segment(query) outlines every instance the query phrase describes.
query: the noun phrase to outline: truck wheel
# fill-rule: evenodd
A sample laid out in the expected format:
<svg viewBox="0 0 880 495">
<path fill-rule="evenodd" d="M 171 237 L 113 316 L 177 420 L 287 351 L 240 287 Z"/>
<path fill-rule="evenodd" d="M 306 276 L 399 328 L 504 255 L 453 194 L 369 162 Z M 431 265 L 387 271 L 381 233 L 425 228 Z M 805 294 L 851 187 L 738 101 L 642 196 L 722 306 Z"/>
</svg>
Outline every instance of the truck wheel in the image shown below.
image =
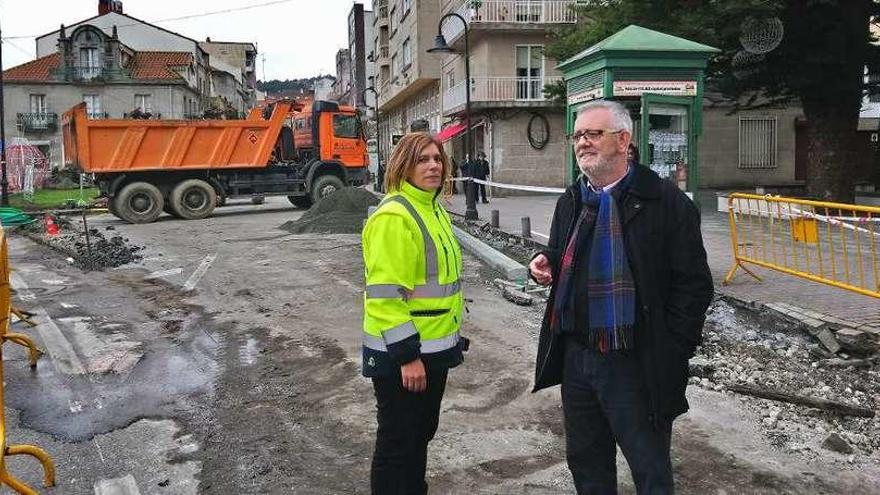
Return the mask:
<svg viewBox="0 0 880 495">
<path fill-rule="evenodd" d="M 118 209 L 117 211 L 116 205 L 116 201 L 118 196 L 114 196 L 114 197 L 108 199 L 108 204 L 107 202 L 108 210 L 112 215 L 113 215 L 119 218 Z"/>
<path fill-rule="evenodd" d="M 315 203 L 335 192 L 343 188 L 344 184 L 341 179 L 334 175 L 321 175 L 312 183 L 311 196 L 312 202 Z"/>
<path fill-rule="evenodd" d="M 306 195 L 307 196 L 287 196 L 290 203 L 299 208 L 305 209 L 310 208 L 312 204 L 311 197 Z"/>
<path fill-rule="evenodd" d="M 126 221 L 135 224 L 150 223 L 155 221 L 163 211 L 164 200 L 159 188 L 147 182 L 134 182 L 125 186 L 116 196 L 114 208 L 117 216 Z"/>
<path fill-rule="evenodd" d="M 197 179 L 189 179 L 181 182 L 175 186 L 171 194 L 170 199 L 171 207 L 180 218 L 189 220 L 205 218 L 211 214 L 217 203 L 217 195 L 213 187 L 205 181 Z"/>
</svg>

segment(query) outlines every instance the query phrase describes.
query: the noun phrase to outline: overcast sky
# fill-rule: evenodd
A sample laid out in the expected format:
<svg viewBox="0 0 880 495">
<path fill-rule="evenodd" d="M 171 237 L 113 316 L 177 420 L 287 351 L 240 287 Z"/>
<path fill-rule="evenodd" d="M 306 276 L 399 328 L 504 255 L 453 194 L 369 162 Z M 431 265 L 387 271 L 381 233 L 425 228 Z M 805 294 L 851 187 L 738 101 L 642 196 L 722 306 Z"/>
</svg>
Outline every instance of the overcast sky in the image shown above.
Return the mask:
<svg viewBox="0 0 880 495">
<path fill-rule="evenodd" d="M 214 40 L 256 42 L 260 56 L 258 63 L 258 79 L 264 79 L 262 56 L 265 55 L 265 79 L 285 79 L 309 77 L 323 73 L 335 74 L 335 55 L 338 50 L 347 47 L 347 17 L 354 0 L 123 0 L 124 13 L 200 41 L 209 36 Z M 98 0 L 0 0 L 0 26 L 3 36 L 3 69 L 35 59 L 35 37 L 57 29 L 61 23 L 69 25 L 98 14 Z M 250 6 L 254 8 L 178 20 L 169 19 L 240 8 Z M 372 0 L 361 0 L 367 10 L 371 10 Z"/>
</svg>

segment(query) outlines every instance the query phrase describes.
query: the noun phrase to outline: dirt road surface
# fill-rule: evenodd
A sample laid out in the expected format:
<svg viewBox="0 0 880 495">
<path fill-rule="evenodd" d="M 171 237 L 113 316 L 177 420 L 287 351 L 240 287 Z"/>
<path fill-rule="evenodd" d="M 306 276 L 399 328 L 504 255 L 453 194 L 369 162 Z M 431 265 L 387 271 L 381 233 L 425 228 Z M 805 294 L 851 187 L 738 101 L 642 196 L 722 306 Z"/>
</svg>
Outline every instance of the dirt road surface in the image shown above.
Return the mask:
<svg viewBox="0 0 880 495">
<path fill-rule="evenodd" d="M 358 235 L 291 235 L 276 228 L 303 213 L 280 199 L 268 198 L 263 206 L 233 205 L 218 209 L 211 219 L 184 222 L 165 216 L 154 224 L 131 226 L 107 215 L 91 219 L 92 228 L 111 229 L 145 248 L 143 262 L 101 272 L 82 272 L 54 251 L 13 234 L 10 244 L 18 304 L 38 314 L 39 327 L 28 331 L 48 353 L 34 372 L 28 369 L 24 353 L 13 344 L 5 344 L 6 402 L 11 443 L 35 443 L 52 453 L 58 469 L 58 486 L 42 493 L 73 495 L 94 493 L 101 484 L 135 484 L 140 494 L 366 494 L 375 422 L 371 384 L 359 375 L 363 272 Z M 565 463 L 558 388 L 530 394 L 541 308 L 512 306 L 489 283 L 496 275 L 467 256 L 463 290 L 471 301 L 463 332 L 474 341 L 464 365 L 451 373 L 439 431 L 430 449 L 429 470 L 431 494 L 553 494 L 574 493 Z M 760 430 L 761 416 L 732 394 L 689 387 L 692 411 L 675 424 L 674 465 L 681 494 L 819 493 L 864 494 L 880 492 L 880 471 L 876 454 L 804 456 L 777 448 Z M 42 474 L 32 459 L 13 458 L 8 461 L 10 471 L 37 487 Z M 619 458 L 622 493 L 634 493 L 623 458 Z"/>
</svg>

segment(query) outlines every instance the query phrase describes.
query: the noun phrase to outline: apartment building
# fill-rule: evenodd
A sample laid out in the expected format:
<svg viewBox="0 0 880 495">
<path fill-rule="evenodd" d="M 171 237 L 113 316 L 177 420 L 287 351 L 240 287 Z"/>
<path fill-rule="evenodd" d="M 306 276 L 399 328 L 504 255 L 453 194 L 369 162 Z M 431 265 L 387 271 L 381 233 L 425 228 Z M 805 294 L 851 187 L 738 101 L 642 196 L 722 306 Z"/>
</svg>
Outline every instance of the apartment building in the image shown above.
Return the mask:
<svg viewBox="0 0 880 495">
<path fill-rule="evenodd" d="M 213 41 L 208 37 L 205 42 L 200 42 L 198 46 L 208 54 L 211 70 L 212 94 L 215 109 L 218 104 L 224 107 L 225 111 L 231 114 L 242 115 L 255 106 L 257 98 L 256 82 L 257 78 L 256 69 L 257 49 L 254 43 L 246 42 Z"/>
<path fill-rule="evenodd" d="M 544 96 L 544 86 L 562 82 L 561 73 L 556 70 L 557 61 L 545 56 L 544 49 L 551 41 L 549 35 L 552 30 L 576 22 L 575 0 L 440 0 L 443 15 L 454 11 L 467 20 L 471 83 L 470 87 L 472 136 L 475 152 L 484 152 L 490 164 L 492 181 L 537 186 L 562 187 L 566 180 L 566 148 L 564 108 Z M 465 155 L 463 129 L 466 94 L 464 47 L 464 27 L 458 19 L 450 18 L 444 24 L 442 30 L 448 44 L 460 53 L 444 57 L 441 68 L 442 118 L 448 130 L 443 135 L 456 134 L 451 140 L 451 153 L 461 161 Z M 495 190 L 495 194 L 508 194 L 506 190 Z"/>
<path fill-rule="evenodd" d="M 375 85 L 379 95 L 378 99 L 380 140 L 379 148 L 383 157 L 389 156 L 392 145 L 401 136 L 407 132 L 414 121 L 426 121 L 431 132 L 439 132 L 442 126 L 440 87 L 440 80 L 442 56 L 425 53 L 432 47 L 440 14 L 440 3 L 436 0 L 375 0 L 374 5 L 374 58 L 378 67 Z"/>
<path fill-rule="evenodd" d="M 370 92 L 364 92 L 365 88 L 372 87 L 375 83 L 374 24 L 374 12 L 365 10 L 362 3 L 354 3 L 348 17 L 348 39 L 352 87 L 352 99 L 351 104 L 356 107 L 365 115 L 376 105 L 375 95 Z"/>
<path fill-rule="evenodd" d="M 350 54 L 349 49 L 341 49 L 336 52 L 335 61 L 336 73 L 335 80 L 332 84 L 332 89 L 330 99 L 343 104 L 350 105 L 353 103 L 354 93 L 352 83 L 352 73 L 351 66 L 352 60 Z"/>
</svg>

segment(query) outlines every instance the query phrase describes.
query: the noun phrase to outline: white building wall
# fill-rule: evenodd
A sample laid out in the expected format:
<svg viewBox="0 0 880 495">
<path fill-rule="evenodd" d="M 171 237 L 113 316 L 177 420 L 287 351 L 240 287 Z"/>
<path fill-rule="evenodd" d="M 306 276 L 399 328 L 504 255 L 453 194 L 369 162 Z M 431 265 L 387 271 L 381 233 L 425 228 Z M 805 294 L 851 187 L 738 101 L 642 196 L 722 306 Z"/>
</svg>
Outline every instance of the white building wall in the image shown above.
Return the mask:
<svg viewBox="0 0 880 495">
<path fill-rule="evenodd" d="M 135 95 L 146 94 L 151 96 L 152 113 L 160 114 L 163 119 L 182 119 L 185 113 L 184 101 L 198 98 L 196 93 L 183 85 L 140 84 L 124 85 L 70 85 L 48 84 L 4 83 L 6 136 L 8 140 L 17 137 L 27 138 L 30 142 L 49 146 L 49 160 L 52 167 L 57 168 L 62 165 L 61 117 L 63 113 L 83 101 L 84 95 L 100 95 L 101 111 L 109 114 L 111 119 L 120 119 L 135 108 Z M 30 94 L 46 94 L 47 112 L 58 114 L 58 124 L 56 130 L 41 132 L 25 132 L 17 126 L 17 114 L 22 113 L 30 113 Z"/>
<path fill-rule="evenodd" d="M 108 36 L 112 35 L 113 25 L 117 26 L 117 30 L 120 41 L 134 50 L 143 51 L 177 51 L 192 52 L 198 60 L 198 45 L 195 41 L 134 19 L 130 17 L 113 12 L 82 22 L 65 27 L 68 35 L 75 29 L 81 25 L 88 24 L 102 29 Z M 59 36 L 59 29 L 36 39 L 37 58 L 56 53 Z"/>
</svg>

